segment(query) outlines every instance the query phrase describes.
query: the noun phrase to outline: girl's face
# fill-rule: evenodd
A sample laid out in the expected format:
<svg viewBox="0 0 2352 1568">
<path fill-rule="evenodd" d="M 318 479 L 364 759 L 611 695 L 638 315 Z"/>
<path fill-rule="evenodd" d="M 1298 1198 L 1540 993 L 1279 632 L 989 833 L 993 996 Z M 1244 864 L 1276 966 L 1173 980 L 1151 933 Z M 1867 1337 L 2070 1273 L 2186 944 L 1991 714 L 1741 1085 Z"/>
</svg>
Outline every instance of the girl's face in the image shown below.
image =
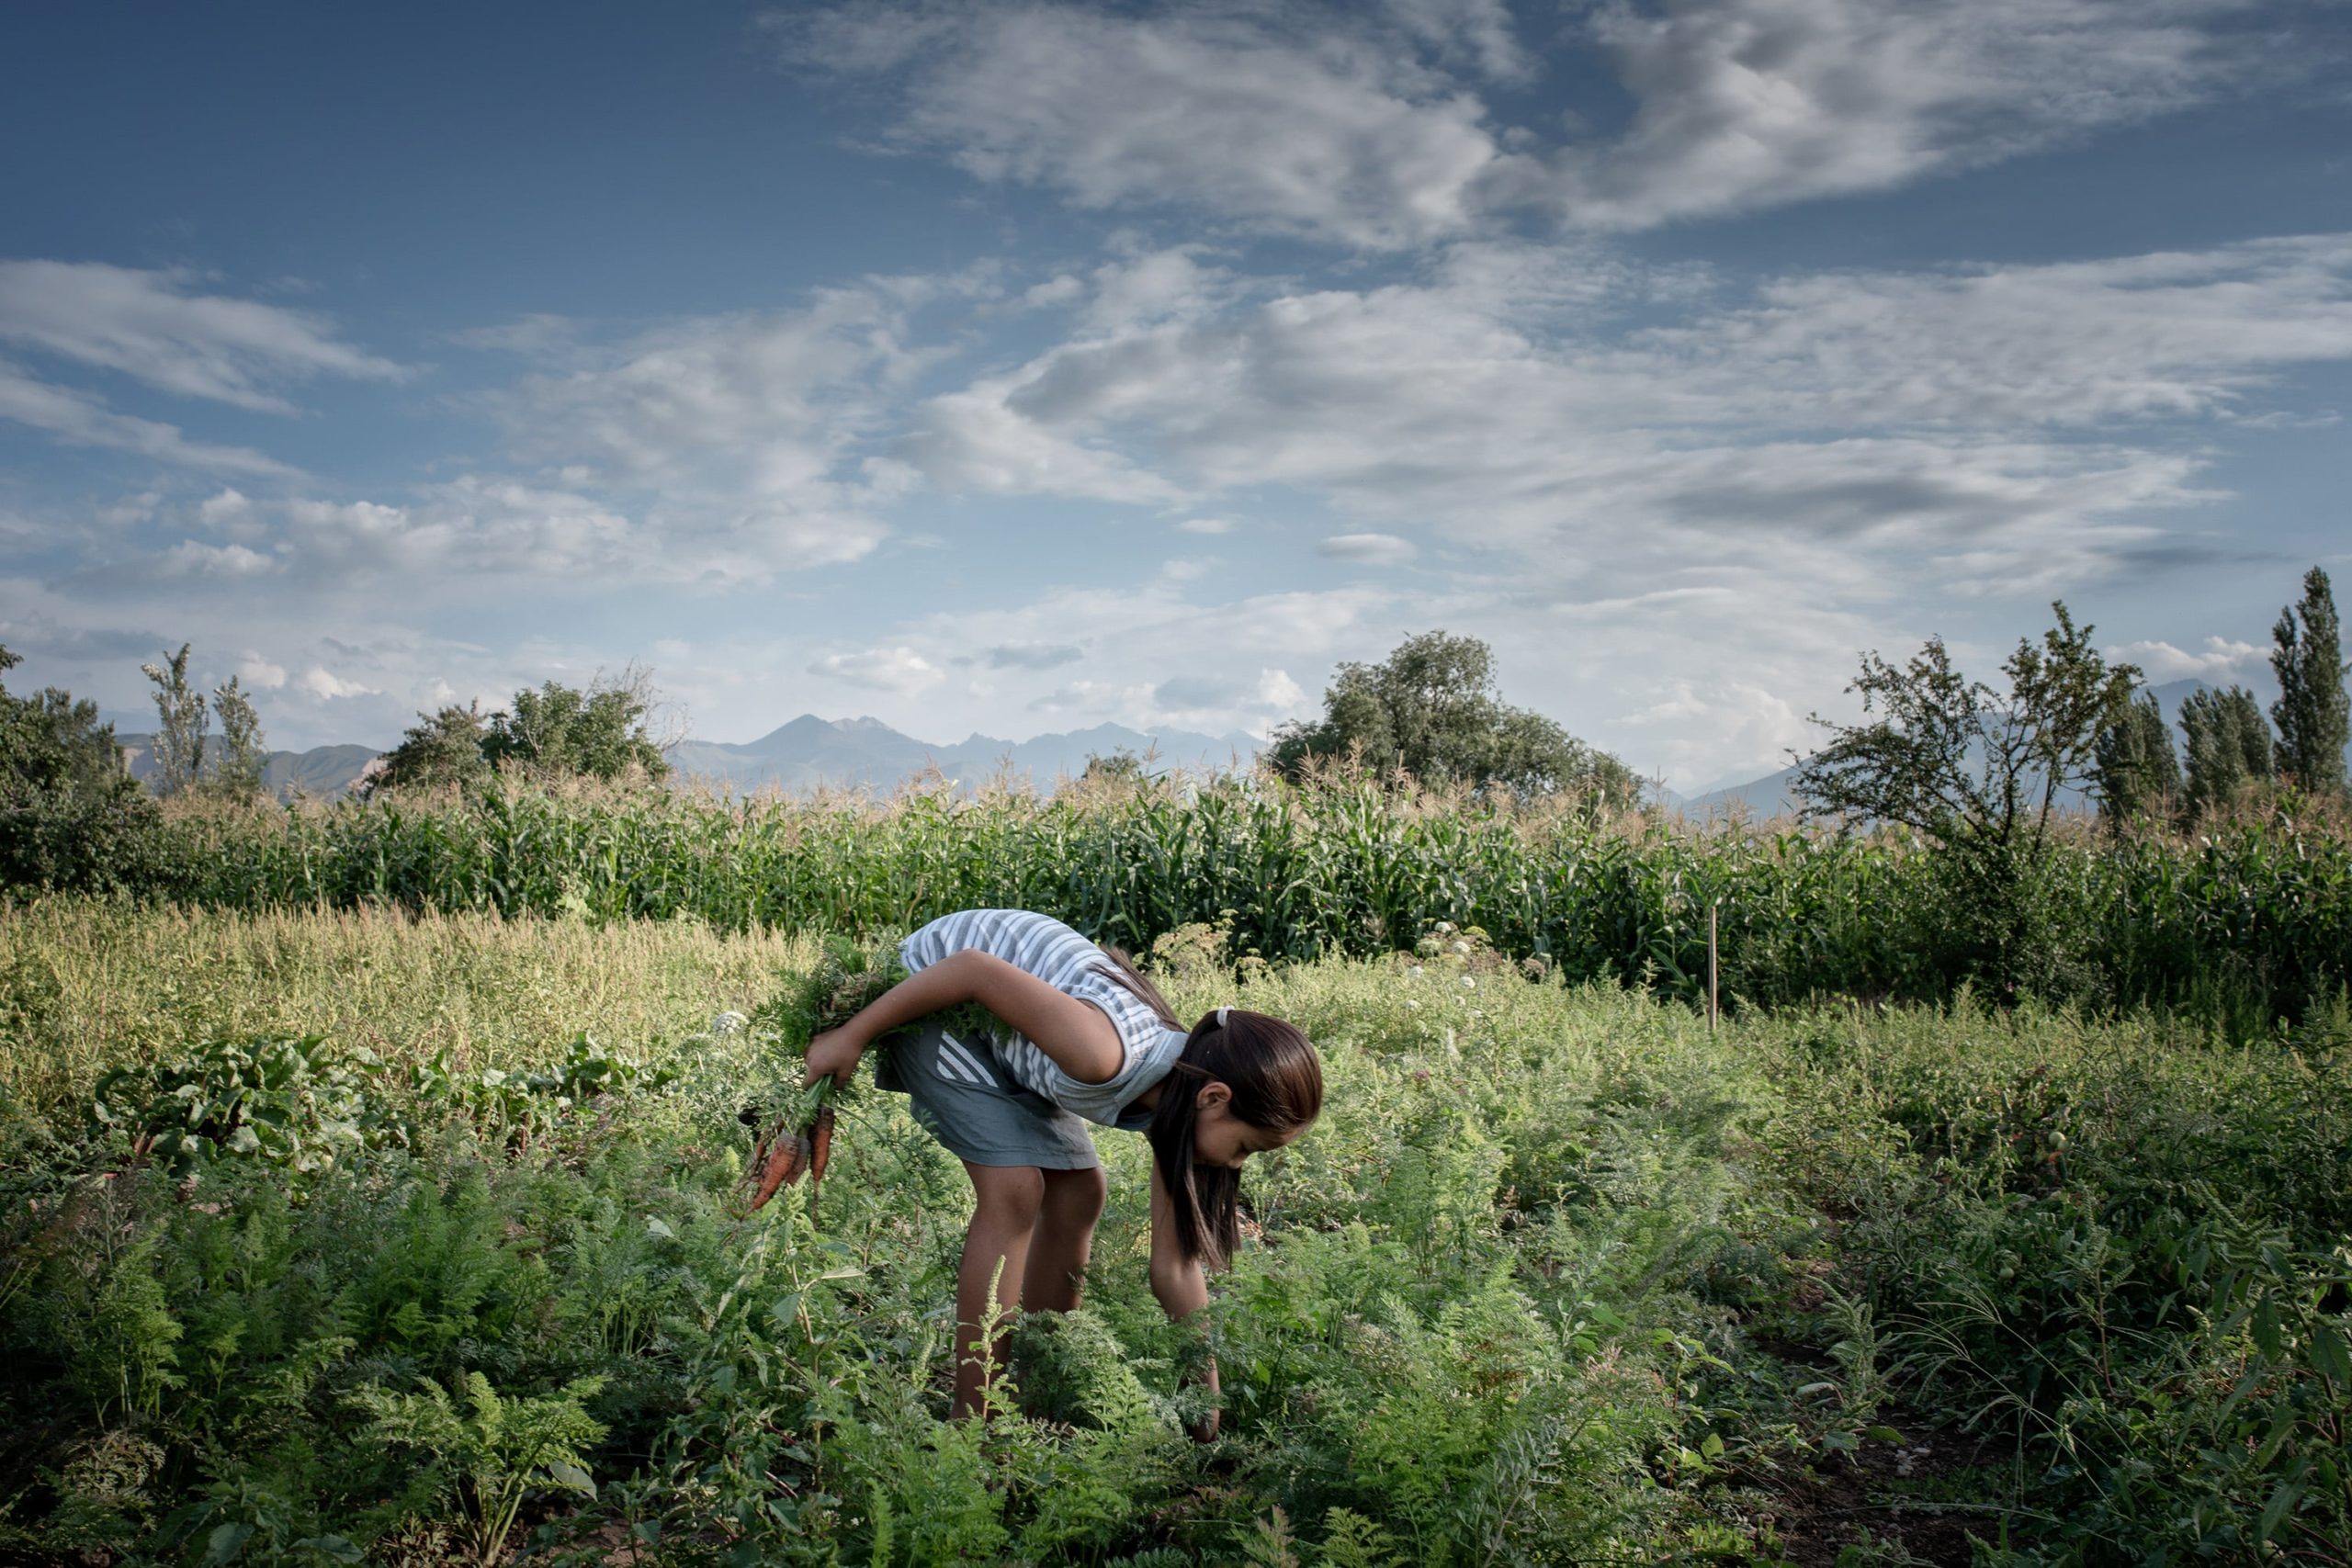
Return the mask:
<svg viewBox="0 0 2352 1568">
<path fill-rule="evenodd" d="M 1285 1145 L 1295 1139 L 1304 1128 L 1281 1133 L 1245 1122 L 1231 1112 L 1229 1086 L 1214 1081 L 1199 1089 L 1193 1142 L 1195 1164 L 1239 1169 L 1250 1155 Z"/>
</svg>

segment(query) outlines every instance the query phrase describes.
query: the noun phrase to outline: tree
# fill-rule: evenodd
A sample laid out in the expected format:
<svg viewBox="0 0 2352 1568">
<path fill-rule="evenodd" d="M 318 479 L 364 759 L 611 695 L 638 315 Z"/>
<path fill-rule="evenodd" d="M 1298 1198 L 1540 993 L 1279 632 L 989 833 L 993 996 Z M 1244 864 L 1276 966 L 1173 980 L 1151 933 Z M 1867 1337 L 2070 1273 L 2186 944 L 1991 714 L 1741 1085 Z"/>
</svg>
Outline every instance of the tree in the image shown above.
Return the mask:
<svg viewBox="0 0 2352 1568">
<path fill-rule="evenodd" d="M 649 717 L 662 706 L 648 672 L 633 667 L 616 680 L 598 679 L 584 692 L 551 682 L 515 693 L 510 708 L 484 715 L 477 703 L 423 715 L 366 784 L 370 795 L 380 790 L 464 786 L 484 782 L 495 772 L 514 771 L 541 779 L 591 776 L 610 781 L 638 776 L 659 780 L 670 771 L 660 742 L 649 731 Z"/>
<path fill-rule="evenodd" d="M 2343 660 L 2338 618 L 2327 573 L 2316 565 L 2306 574 L 2301 604 L 2284 607 L 2275 628 L 2271 662 L 2282 693 L 2270 712 L 2278 728 L 2278 769 L 2309 793 L 2342 795 L 2346 787 L 2345 750 L 2352 736 L 2352 698 L 2347 698 L 2346 677 L 2352 670 Z"/>
<path fill-rule="evenodd" d="M 98 722 L 96 705 L 52 687 L 29 697 L 14 696 L 0 686 L 0 886 L 95 890 L 139 886 L 152 871 L 159 812 L 124 767 L 111 726 Z M 0 672 L 21 662 L 17 655 L 0 647 Z"/>
<path fill-rule="evenodd" d="M 263 795 L 266 756 L 258 717 L 237 676 L 213 692 L 213 710 L 221 722 L 220 743 L 209 782 L 221 795 L 239 800 L 251 800 Z"/>
<path fill-rule="evenodd" d="M 1859 693 L 1870 722 L 1848 727 L 1813 716 L 1834 732 L 1830 742 L 1797 767 L 1794 788 L 1808 799 L 1807 816 L 1838 815 L 1906 825 L 1938 840 L 1947 852 L 1939 868 L 1948 879 L 1952 935 L 1959 970 L 2014 987 L 2032 987 L 2054 979 L 2060 948 L 2050 920 L 2051 827 L 2063 793 L 2092 783 L 2098 738 L 2130 699 L 2140 671 L 2131 664 L 2108 665 L 2091 642 L 2093 626 L 2076 627 L 2063 602 L 2052 604 L 2057 624 L 2036 642 L 2023 638 L 2003 665 L 2006 692 L 1969 679 L 1954 668 L 1943 641 L 1933 637 L 1905 665 L 1894 666 L 1871 651 L 1849 691 Z"/>
<path fill-rule="evenodd" d="M 516 691 L 510 709 L 492 715 L 481 745 L 486 761 L 493 767 L 519 766 L 545 777 L 592 776 L 611 782 L 640 770 L 647 778 L 660 780 L 670 771 L 661 749 L 646 731 L 646 718 L 657 701 L 648 673 L 632 669 L 616 680 L 596 679 L 585 692 L 548 681 L 537 691 Z"/>
<path fill-rule="evenodd" d="M 1132 785 L 1143 782 L 1148 776 L 1145 760 L 1129 748 L 1122 747 L 1108 754 L 1090 753 L 1080 777 L 1081 783 L 1091 785 Z"/>
<path fill-rule="evenodd" d="M 153 741 L 157 794 L 169 796 L 188 788 L 202 773 L 207 741 L 208 718 L 205 695 L 187 679 L 190 646 L 185 643 L 165 665 L 145 664 L 141 670 L 157 687 L 154 697 L 158 713 L 158 727 Z"/>
<path fill-rule="evenodd" d="M 2232 806 L 2249 784 L 2270 782 L 2275 770 L 2271 733 L 2254 694 L 2234 684 L 2223 692 L 2194 692 L 2183 704 L 2181 718 L 2188 760 L 2187 807 L 2191 818 Z"/>
<path fill-rule="evenodd" d="M 492 770 L 482 752 L 486 721 L 477 701 L 463 707 L 449 705 L 430 715 L 419 712 L 419 723 L 407 729 L 399 746 L 382 759 L 382 767 L 367 780 L 364 788 L 369 795 L 387 789 L 435 788 L 474 784 L 487 779 Z"/>
<path fill-rule="evenodd" d="M 1284 777 L 1298 778 L 1311 760 L 1354 756 L 1380 772 L 1400 771 L 1431 785 L 1464 784 L 1479 790 L 1498 786 L 1527 796 L 1566 791 L 1590 798 L 1631 800 L 1639 784 L 1619 759 L 1584 744 L 1544 716 L 1501 704 L 1494 684 L 1491 650 L 1483 641 L 1437 631 L 1408 637 L 1381 664 L 1342 663 L 1326 695 L 1320 722 L 1295 721 L 1276 730 L 1268 760 Z"/>
<path fill-rule="evenodd" d="M 2137 699 L 2124 705 L 2101 728 L 2095 750 L 2093 784 L 2105 820 L 2116 830 L 2137 815 L 2161 818 L 2169 815 L 2182 797 L 2182 774 L 2168 728 L 2154 693 L 2143 692 Z"/>
</svg>

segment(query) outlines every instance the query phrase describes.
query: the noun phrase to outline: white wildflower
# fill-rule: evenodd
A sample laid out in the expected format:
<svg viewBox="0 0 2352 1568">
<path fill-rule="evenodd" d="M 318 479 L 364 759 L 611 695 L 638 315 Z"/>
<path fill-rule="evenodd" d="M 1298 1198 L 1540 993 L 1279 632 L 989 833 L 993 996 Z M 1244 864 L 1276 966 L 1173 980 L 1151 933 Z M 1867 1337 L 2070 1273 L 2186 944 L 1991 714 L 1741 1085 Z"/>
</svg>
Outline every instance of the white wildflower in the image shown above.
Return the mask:
<svg viewBox="0 0 2352 1568">
<path fill-rule="evenodd" d="M 1439 934 L 1452 934 L 1455 929 L 1452 922 L 1441 920 L 1436 925 L 1434 929 Z"/>
<path fill-rule="evenodd" d="M 732 1034 L 744 1028 L 749 1021 L 745 1014 L 730 1010 L 717 1014 L 710 1022 L 708 1032 L 712 1036 L 725 1037 Z"/>
<path fill-rule="evenodd" d="M 1460 986 L 1465 989 L 1475 988 L 1476 983 L 1474 976 L 1468 975 L 1464 975 L 1460 977 Z"/>
<path fill-rule="evenodd" d="M 1453 944 L 1453 951 L 1460 954 L 1468 954 L 1472 950 L 1472 944 L 1466 940 L 1458 939 Z"/>
</svg>

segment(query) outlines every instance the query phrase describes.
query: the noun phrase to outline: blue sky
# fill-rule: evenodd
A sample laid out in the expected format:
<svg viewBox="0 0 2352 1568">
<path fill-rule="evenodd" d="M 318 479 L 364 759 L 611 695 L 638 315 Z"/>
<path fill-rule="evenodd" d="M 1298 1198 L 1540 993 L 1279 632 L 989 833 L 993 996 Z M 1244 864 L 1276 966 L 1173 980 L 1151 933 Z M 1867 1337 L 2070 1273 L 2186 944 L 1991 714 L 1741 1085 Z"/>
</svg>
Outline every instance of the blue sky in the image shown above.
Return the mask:
<svg viewBox="0 0 2352 1568">
<path fill-rule="evenodd" d="M 1334 667 L 1437 626 L 1490 641 L 1506 692 L 1682 789 L 1772 771 L 1842 694 L 1862 648 L 1897 654 L 1937 634 L 1984 671 L 2060 597 L 2155 679 L 2251 680 L 2304 567 L 2351 563 L 2352 6 L 2193 0 L 1650 0 L 1509 7 L 1491 0 L 1315 5 L 13 7 L 0 18 L 0 641 L 27 657 L 11 684 L 61 683 L 127 716 L 146 709 L 139 663 L 187 640 L 208 682 L 242 674 L 275 745 L 391 741 L 418 708 L 647 663 L 703 739 L 747 739 L 801 712 L 871 715 L 931 739 L 1122 724 L 1257 732 L 1313 708 Z"/>
</svg>

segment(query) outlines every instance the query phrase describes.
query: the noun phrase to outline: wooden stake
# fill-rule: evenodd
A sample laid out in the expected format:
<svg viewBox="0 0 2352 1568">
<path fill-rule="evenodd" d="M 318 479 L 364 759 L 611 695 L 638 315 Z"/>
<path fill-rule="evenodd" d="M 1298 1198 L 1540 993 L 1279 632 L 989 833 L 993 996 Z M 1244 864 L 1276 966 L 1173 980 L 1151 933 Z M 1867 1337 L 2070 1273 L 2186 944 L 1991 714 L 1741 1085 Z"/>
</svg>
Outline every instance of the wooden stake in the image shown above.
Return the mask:
<svg viewBox="0 0 2352 1568">
<path fill-rule="evenodd" d="M 1708 1020 L 1711 1035 L 1716 1031 L 1719 1022 L 1717 905 L 1711 903 L 1709 912 L 1708 964 Z"/>
</svg>

